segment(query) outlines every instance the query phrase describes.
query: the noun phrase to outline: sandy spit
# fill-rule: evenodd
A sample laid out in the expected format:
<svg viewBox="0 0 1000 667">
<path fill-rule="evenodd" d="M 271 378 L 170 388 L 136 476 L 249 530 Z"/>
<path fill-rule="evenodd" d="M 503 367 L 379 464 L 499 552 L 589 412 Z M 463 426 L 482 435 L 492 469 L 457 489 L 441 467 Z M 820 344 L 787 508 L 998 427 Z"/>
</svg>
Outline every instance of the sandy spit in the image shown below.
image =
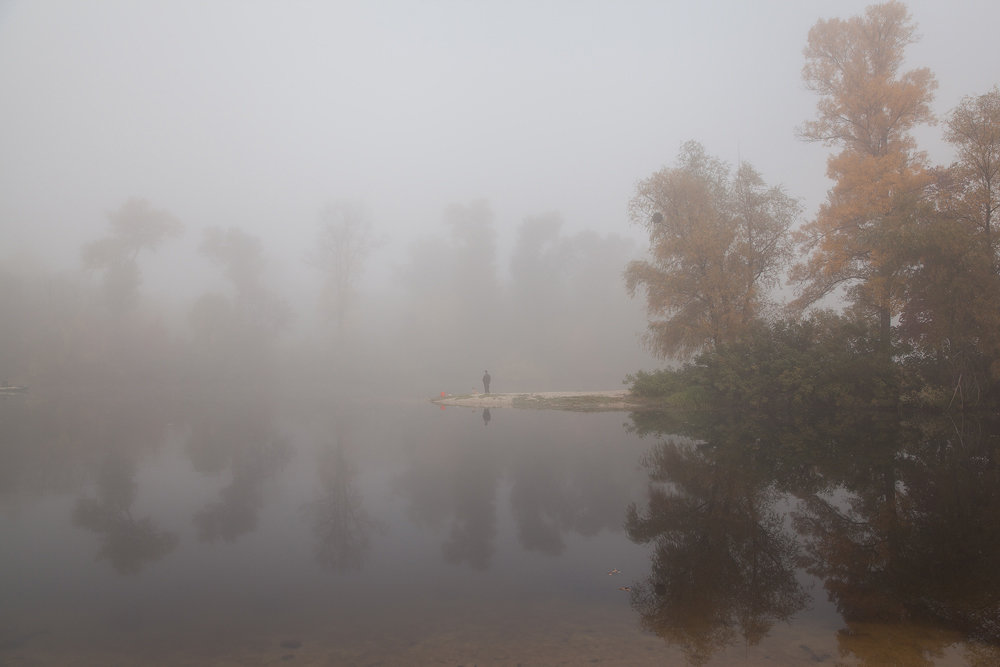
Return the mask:
<svg viewBox="0 0 1000 667">
<path fill-rule="evenodd" d="M 435 398 L 431 402 L 440 405 L 485 408 L 515 407 L 515 402 L 522 404 L 530 403 L 533 407 L 544 408 L 550 403 L 558 403 L 567 399 L 579 399 L 592 400 L 599 404 L 599 409 L 608 410 L 624 410 L 630 408 L 627 399 L 629 391 L 621 388 L 620 390 L 600 391 L 538 392 L 514 393 L 495 393 L 487 394 L 479 393 L 459 395 L 448 394 Z M 552 409 L 558 409 L 559 405 L 552 405 Z"/>
</svg>

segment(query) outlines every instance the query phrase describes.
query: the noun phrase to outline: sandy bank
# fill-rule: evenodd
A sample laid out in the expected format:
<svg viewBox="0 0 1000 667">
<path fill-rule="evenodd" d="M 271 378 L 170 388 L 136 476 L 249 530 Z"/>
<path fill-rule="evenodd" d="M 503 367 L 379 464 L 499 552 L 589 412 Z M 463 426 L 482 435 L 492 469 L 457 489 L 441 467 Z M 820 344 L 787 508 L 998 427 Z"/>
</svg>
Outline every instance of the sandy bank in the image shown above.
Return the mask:
<svg viewBox="0 0 1000 667">
<path fill-rule="evenodd" d="M 626 410 L 632 407 L 627 389 L 605 391 L 547 392 L 472 394 L 454 395 L 450 394 L 432 399 L 432 403 L 447 406 L 453 406 L 483 408 L 506 408 L 555 409 L 587 411 L 606 410 Z"/>
</svg>

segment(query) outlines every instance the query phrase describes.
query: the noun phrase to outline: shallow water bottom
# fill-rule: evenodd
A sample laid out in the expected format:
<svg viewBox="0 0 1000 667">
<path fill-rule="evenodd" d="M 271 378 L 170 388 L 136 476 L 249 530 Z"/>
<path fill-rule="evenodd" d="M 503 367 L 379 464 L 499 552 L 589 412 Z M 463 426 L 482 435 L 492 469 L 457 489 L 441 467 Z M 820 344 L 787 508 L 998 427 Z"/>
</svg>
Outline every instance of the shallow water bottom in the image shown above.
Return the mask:
<svg viewBox="0 0 1000 667">
<path fill-rule="evenodd" d="M 493 665 L 680 665 L 701 663 L 696 657 L 650 633 L 640 631 L 630 616 L 609 610 L 607 605 L 571 605 L 555 600 L 527 609 L 512 603 L 472 609 L 465 604 L 436 603 L 420 606 L 404 603 L 393 609 L 341 610 L 300 609 L 269 618 L 203 609 L 184 618 L 160 618 L 156 613 L 134 614 L 106 613 L 90 614 L 50 612 L 21 617 L 0 636 L 0 664 L 7 665 Z M 875 624 L 855 626 L 849 632 L 831 633 L 828 628 L 781 627 L 757 644 L 708 647 L 711 656 L 702 664 L 715 665 L 985 665 L 996 664 L 1000 655 L 994 649 L 960 644 L 960 639 L 926 627 Z"/>
</svg>

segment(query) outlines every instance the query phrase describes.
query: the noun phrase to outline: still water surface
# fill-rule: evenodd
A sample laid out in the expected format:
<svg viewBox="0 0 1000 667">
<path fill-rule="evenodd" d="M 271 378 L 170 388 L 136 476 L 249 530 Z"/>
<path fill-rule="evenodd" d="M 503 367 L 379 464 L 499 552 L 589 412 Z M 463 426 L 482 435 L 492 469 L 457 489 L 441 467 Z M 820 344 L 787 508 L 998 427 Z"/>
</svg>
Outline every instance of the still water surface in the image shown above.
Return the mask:
<svg viewBox="0 0 1000 667">
<path fill-rule="evenodd" d="M 0 403 L 0 664 L 825 664 L 996 664 L 998 636 L 998 440 L 988 428 L 931 424 L 909 427 L 822 420 L 782 428 L 741 420 L 673 419 L 655 415 L 440 408 L 421 401 L 303 407 L 252 397 L 172 405 L 135 398 L 97 403 L 29 397 Z"/>
</svg>

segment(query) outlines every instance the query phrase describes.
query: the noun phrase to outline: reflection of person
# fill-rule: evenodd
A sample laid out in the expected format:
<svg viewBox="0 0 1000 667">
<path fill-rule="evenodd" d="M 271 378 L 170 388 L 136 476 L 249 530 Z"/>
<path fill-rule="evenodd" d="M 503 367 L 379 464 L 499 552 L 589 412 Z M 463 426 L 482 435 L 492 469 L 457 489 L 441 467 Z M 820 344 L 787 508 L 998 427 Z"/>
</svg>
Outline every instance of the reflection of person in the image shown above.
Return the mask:
<svg viewBox="0 0 1000 667">
<path fill-rule="evenodd" d="M 484 387 L 484 393 L 489 394 L 490 392 L 490 387 L 491 377 L 488 371 L 484 371 L 484 375 L 482 379 Z"/>
<path fill-rule="evenodd" d="M 485 426 L 488 426 L 491 418 L 490 409 L 488 407 L 483 410 L 482 416 Z"/>
</svg>

